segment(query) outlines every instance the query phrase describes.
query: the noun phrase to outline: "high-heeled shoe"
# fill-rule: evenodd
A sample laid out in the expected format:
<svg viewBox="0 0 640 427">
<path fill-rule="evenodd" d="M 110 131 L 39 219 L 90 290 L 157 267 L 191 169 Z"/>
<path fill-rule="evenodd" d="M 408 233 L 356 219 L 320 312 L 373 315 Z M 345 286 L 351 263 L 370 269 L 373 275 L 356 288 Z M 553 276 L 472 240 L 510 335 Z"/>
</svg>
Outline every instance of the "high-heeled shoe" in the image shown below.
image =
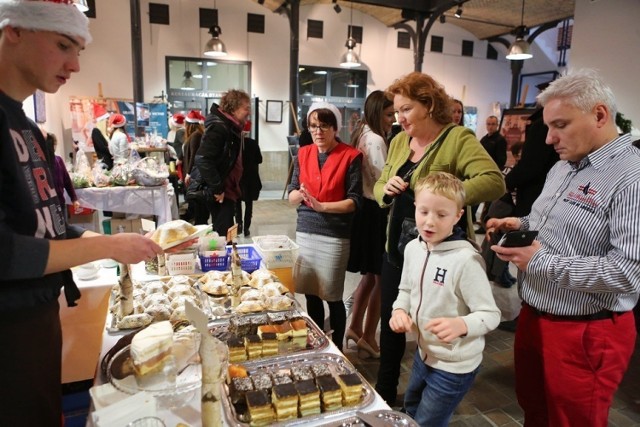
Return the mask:
<svg viewBox="0 0 640 427">
<path fill-rule="evenodd" d="M 353 344 L 356 344 L 357 347 L 357 343 L 361 338 L 361 336 L 357 335 L 351 328 L 347 328 L 345 336 L 346 336 L 346 347 L 349 348 L 349 340 L 353 341 Z"/>
<path fill-rule="evenodd" d="M 358 350 L 358 357 L 362 359 L 366 359 L 370 358 L 379 359 L 380 357 L 380 352 L 373 349 L 369 343 L 364 340 L 364 338 L 360 338 L 356 343 Z"/>
</svg>

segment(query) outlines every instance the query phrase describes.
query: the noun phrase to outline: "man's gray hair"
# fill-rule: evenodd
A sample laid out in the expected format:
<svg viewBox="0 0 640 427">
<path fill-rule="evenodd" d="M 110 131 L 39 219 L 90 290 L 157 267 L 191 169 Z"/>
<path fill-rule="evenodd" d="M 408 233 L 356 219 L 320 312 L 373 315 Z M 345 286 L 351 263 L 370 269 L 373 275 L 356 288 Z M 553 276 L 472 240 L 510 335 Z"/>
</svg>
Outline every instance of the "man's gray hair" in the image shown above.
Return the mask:
<svg viewBox="0 0 640 427">
<path fill-rule="evenodd" d="M 601 76 L 594 69 L 579 69 L 561 77 L 550 83 L 548 87 L 537 96 L 538 103 L 544 107 L 548 102 L 554 99 L 562 99 L 584 112 L 588 112 L 592 110 L 595 105 L 600 103 L 605 105 L 613 117 L 615 117 L 617 110 L 615 98 L 612 91 L 609 86 L 605 84 Z"/>
</svg>

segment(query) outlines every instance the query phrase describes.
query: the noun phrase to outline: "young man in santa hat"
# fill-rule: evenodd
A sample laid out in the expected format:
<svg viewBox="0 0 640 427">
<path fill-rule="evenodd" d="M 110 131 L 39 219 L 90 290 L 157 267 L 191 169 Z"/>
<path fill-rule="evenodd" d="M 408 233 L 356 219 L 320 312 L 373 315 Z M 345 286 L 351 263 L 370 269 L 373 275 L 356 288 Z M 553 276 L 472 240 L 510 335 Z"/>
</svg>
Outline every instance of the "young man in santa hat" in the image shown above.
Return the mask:
<svg viewBox="0 0 640 427">
<path fill-rule="evenodd" d="M 62 424 L 61 381 L 61 334 L 58 299 L 62 285 L 68 305 L 75 305 L 80 296 L 69 269 L 74 266 L 105 258 L 112 258 L 123 263 L 130 264 L 153 258 L 163 250 L 148 238 L 132 233 L 104 236 L 65 225 L 62 203 L 56 194 L 52 172 L 53 152 L 46 149 L 44 137 L 34 122 L 26 117 L 21 103 L 38 89 L 53 94 L 79 69 L 79 54 L 91 40 L 87 18 L 68 0 L 46 1 L 0 0 L 0 242 L 0 336 L 3 340 L 0 350 L 0 426 L 54 426 Z"/>
</svg>

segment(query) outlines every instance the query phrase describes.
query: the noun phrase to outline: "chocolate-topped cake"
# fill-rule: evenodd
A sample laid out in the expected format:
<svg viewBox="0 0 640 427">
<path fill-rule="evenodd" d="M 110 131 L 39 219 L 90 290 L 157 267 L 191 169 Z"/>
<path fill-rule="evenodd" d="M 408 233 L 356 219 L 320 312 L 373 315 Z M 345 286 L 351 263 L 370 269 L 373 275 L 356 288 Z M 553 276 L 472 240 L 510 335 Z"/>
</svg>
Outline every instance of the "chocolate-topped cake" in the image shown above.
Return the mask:
<svg viewBox="0 0 640 427">
<path fill-rule="evenodd" d="M 230 318 L 229 323 L 229 332 L 238 336 L 242 337 L 250 333 L 251 324 L 251 320 L 247 317 L 243 316 L 235 316 Z"/>
<path fill-rule="evenodd" d="M 316 378 L 316 383 L 320 391 L 322 406 L 323 411 L 331 411 L 336 410 L 342 407 L 342 390 L 333 376 L 322 376 Z"/>
<path fill-rule="evenodd" d="M 300 416 L 303 417 L 320 413 L 320 395 L 318 387 L 313 380 L 304 380 L 306 381 L 301 381 L 294 384 L 299 397 L 299 408 Z"/>
<path fill-rule="evenodd" d="M 253 359 L 258 358 L 262 356 L 262 342 L 260 337 L 256 334 L 249 334 L 244 337 L 245 341 L 245 346 L 247 350 L 248 358 Z"/>
<path fill-rule="evenodd" d="M 278 342 L 277 337 L 275 333 L 262 333 L 260 335 L 262 339 L 262 356 L 266 357 L 276 355 L 278 354 Z"/>
<path fill-rule="evenodd" d="M 297 418 L 298 410 L 298 396 L 296 388 L 293 384 L 281 384 L 273 387 L 272 390 L 272 401 L 276 414 L 276 418 L 278 421 Z"/>
<path fill-rule="evenodd" d="M 245 396 L 246 392 L 254 390 L 253 383 L 249 377 L 235 377 L 231 379 L 231 383 L 229 387 L 229 391 L 232 403 L 237 403 L 241 401 L 245 400 Z"/>
<path fill-rule="evenodd" d="M 247 360 L 247 356 L 244 339 L 233 335 L 227 339 L 227 343 L 229 350 L 229 362 L 239 362 Z"/>
<path fill-rule="evenodd" d="M 272 374 L 272 378 L 274 385 L 282 384 L 293 383 L 293 380 L 290 375 L 290 372 L 281 372 L 279 371 Z"/>
<path fill-rule="evenodd" d="M 274 412 L 267 392 L 263 390 L 259 390 L 257 391 L 250 391 L 245 394 L 246 402 L 251 420 L 251 426 L 265 426 L 274 422 Z"/>
<path fill-rule="evenodd" d="M 359 402 L 361 398 L 362 394 L 363 387 L 362 382 L 358 374 L 354 373 L 349 374 L 343 374 L 338 376 L 338 382 L 341 388 L 342 392 L 342 397 L 343 405 L 353 405 Z"/>
</svg>

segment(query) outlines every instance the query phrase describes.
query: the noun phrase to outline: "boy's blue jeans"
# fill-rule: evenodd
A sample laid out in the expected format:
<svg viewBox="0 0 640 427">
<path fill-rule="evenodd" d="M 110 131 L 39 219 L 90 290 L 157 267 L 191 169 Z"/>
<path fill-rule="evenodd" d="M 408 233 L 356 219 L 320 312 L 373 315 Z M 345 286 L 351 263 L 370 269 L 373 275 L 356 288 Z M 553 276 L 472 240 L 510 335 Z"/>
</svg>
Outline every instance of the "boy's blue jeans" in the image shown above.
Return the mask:
<svg viewBox="0 0 640 427">
<path fill-rule="evenodd" d="M 427 366 L 420 357 L 420 352 L 416 350 L 410 379 L 405 394 L 404 406 L 407 414 L 411 416 L 421 427 L 446 427 L 455 409 L 472 385 L 479 368 L 469 373 L 463 374 L 456 374 L 447 372 Z"/>
</svg>

